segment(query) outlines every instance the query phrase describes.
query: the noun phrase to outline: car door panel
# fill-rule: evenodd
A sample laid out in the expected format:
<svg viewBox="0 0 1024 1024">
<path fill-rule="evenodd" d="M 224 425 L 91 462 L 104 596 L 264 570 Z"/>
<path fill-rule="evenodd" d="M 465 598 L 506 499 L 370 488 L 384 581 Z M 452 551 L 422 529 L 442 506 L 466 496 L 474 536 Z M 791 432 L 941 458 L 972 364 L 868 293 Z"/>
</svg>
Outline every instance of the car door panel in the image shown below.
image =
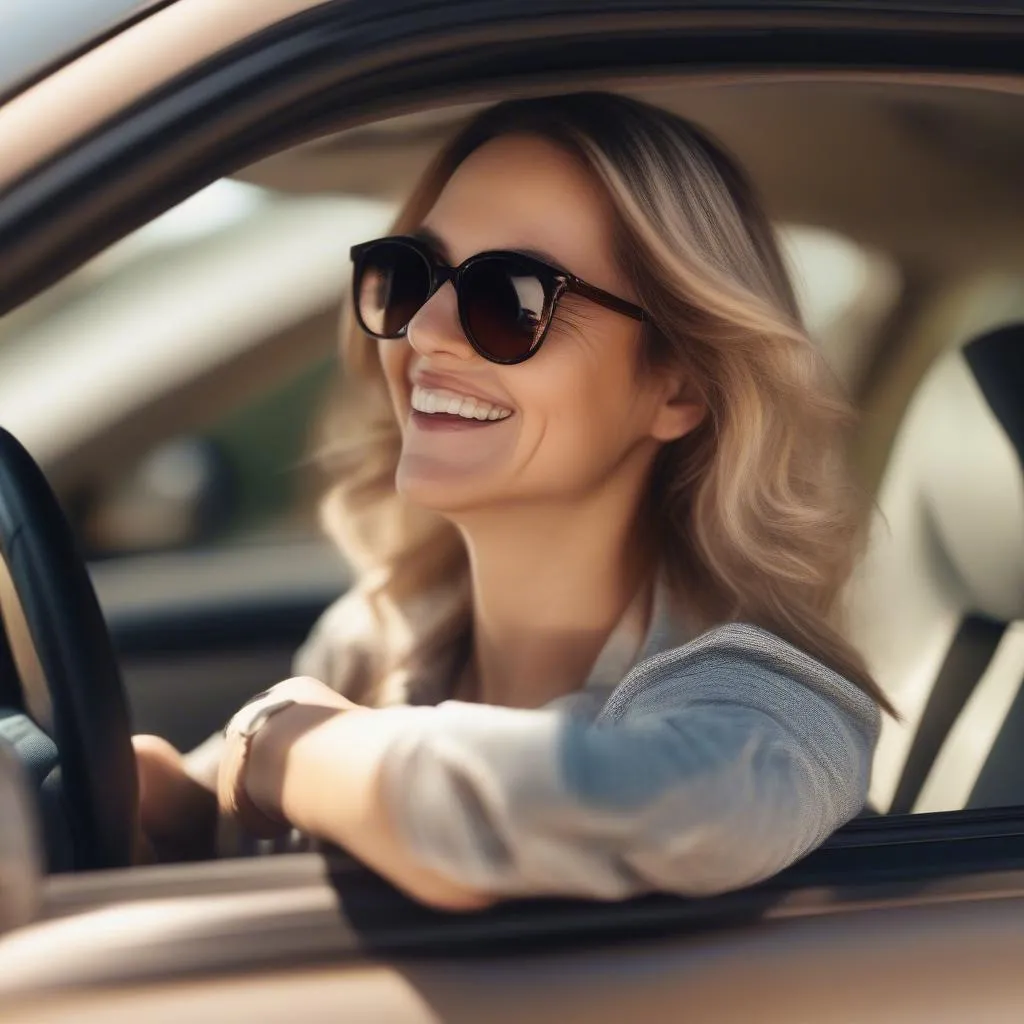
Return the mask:
<svg viewBox="0 0 1024 1024">
<path fill-rule="evenodd" d="M 299 1006 L 305 1022 L 336 1020 L 406 1022 L 692 1020 L 831 1024 L 1017 1020 L 1024 995 L 1024 878 L 1020 821 L 1002 816 L 1007 864 L 1001 873 L 984 869 L 985 841 L 953 820 L 860 823 L 799 865 L 754 889 L 701 900 L 654 895 L 619 903 L 544 900 L 504 904 L 482 914 L 446 914 L 418 906 L 350 861 L 316 854 L 143 869 L 51 879 L 47 891 L 47 922 L 0 941 L 5 971 L 0 981 L 0 1021 L 279 1020 Z M 930 879 L 918 877 L 916 864 L 927 845 L 945 849 L 945 871 Z"/>
</svg>

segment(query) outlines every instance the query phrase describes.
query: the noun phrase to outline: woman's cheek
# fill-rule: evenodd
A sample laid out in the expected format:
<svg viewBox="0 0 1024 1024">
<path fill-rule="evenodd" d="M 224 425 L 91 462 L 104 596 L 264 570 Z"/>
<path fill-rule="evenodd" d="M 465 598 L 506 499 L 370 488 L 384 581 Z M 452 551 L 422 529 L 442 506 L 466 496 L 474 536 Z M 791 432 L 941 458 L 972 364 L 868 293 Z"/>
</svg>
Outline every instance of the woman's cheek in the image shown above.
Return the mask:
<svg viewBox="0 0 1024 1024">
<path fill-rule="evenodd" d="M 408 343 L 403 339 L 377 341 L 378 356 L 386 376 L 390 381 L 404 375 L 404 369 L 410 357 L 410 349 Z"/>
<path fill-rule="evenodd" d="M 378 353 L 390 399 L 400 426 L 403 426 L 406 418 L 408 398 L 407 372 L 409 357 L 407 344 L 381 340 L 378 344 Z"/>
</svg>

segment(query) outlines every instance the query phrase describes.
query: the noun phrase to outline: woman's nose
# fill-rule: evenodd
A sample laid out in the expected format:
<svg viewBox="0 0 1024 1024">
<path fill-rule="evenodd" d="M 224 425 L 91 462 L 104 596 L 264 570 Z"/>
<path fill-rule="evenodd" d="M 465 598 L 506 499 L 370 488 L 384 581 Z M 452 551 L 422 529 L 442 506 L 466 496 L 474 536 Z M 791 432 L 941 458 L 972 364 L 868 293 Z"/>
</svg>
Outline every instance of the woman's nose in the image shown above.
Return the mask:
<svg viewBox="0 0 1024 1024">
<path fill-rule="evenodd" d="M 458 313 L 456 292 L 452 283 L 448 282 L 438 289 L 420 309 L 409 323 L 406 334 L 408 342 L 420 355 L 433 358 L 443 355 L 449 355 L 461 359 L 472 359 L 475 354 L 463 332 Z"/>
</svg>

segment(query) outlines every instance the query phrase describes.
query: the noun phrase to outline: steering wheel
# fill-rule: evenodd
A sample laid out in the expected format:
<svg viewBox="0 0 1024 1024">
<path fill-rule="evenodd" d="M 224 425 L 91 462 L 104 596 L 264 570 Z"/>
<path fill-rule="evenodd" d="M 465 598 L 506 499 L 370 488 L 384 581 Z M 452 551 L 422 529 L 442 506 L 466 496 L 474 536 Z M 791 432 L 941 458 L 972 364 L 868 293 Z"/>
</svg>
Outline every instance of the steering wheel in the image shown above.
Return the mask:
<svg viewBox="0 0 1024 1024">
<path fill-rule="evenodd" d="M 36 792 L 49 871 L 84 870 L 128 866 L 132 861 L 137 813 L 137 780 L 127 700 L 110 635 L 74 536 L 45 477 L 30 455 L 8 432 L 0 429 L 0 739 L 13 746 Z M 44 682 L 19 669 L 13 653 L 19 650 L 12 638 L 19 625 L 28 635 Z M 12 615 L 11 597 L 20 608 L 20 615 Z"/>
</svg>

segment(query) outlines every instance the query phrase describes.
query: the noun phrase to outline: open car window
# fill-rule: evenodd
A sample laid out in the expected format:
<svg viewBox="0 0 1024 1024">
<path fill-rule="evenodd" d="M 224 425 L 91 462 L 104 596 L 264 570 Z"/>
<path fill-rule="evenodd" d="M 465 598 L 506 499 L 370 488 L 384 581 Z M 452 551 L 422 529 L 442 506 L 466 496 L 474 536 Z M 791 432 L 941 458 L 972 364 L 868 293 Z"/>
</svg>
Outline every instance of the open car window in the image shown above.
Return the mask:
<svg viewBox="0 0 1024 1024">
<path fill-rule="evenodd" d="M 127 557 L 161 552 L 193 555 L 318 539 L 317 502 L 326 484 L 315 459 L 322 415 L 337 398 L 337 320 L 348 291 L 348 247 L 385 230 L 403 187 L 384 171 L 421 162 L 465 110 L 440 109 L 296 147 L 207 187 L 111 247 L 0 322 L 0 412 L 48 469 L 90 557 L 111 569 Z M 846 181 L 826 160 L 821 167 L 835 212 L 817 202 L 801 217 L 801 192 L 771 164 L 757 179 L 790 215 L 776 224 L 808 329 L 862 415 L 856 455 L 868 491 L 879 495 L 881 519 L 893 520 L 892 501 L 917 479 L 913 468 L 892 463 L 906 414 L 928 368 L 1001 319 L 1012 320 L 1022 282 L 1012 268 L 953 264 L 938 271 L 927 262 L 945 249 L 920 250 L 919 230 L 900 235 L 888 214 L 860 223 L 844 208 Z M 896 155 L 880 165 L 901 208 L 911 203 L 912 185 L 930 165 L 921 153 L 923 110 L 948 108 L 964 121 L 973 110 L 960 95 L 911 91 L 892 102 L 873 88 L 730 90 L 721 110 L 706 91 L 673 95 L 662 87 L 653 96 L 705 118 L 758 169 L 769 151 L 746 124 L 774 117 L 780 133 L 795 131 L 789 111 L 798 107 L 823 132 L 843 115 L 882 140 L 898 124 Z M 968 803 L 987 749 L 994 749 L 1020 674 L 1013 656 L 1015 628 L 988 653 L 1000 682 L 986 681 L 962 721 L 931 754 L 936 774 L 918 782 L 917 810 L 948 810 Z M 883 636 L 905 609 L 926 608 L 928 597 L 896 598 L 864 598 L 868 613 L 853 627 L 873 669 L 894 692 L 898 706 L 916 722 L 957 634 L 938 629 L 914 670 L 929 683 L 905 690 L 906 672 Z M 888 811 L 909 753 L 913 729 L 886 723 L 873 804 Z M 952 212 L 968 218 L 975 200 L 937 171 Z M 999 99 L 978 120 L 1006 131 L 1008 110 Z M 991 709 L 983 727 L 964 724 L 979 702 Z M 942 555 L 904 576 L 939 571 Z M 55 399 L 46 412 L 32 396 L 44 391 Z M 814 177 L 805 159 L 791 173 Z M 909 535 L 895 543 L 914 550 L 919 542 Z M 880 202 L 877 191 L 857 202 Z"/>
<path fill-rule="evenodd" d="M 317 479 L 312 464 L 315 427 L 334 378 L 339 304 L 348 278 L 348 247 L 385 225 L 389 204 L 341 197 L 288 196 L 226 180 L 205 189 L 103 253 L 50 290 L 0 320 L 0 416 L 49 469 L 86 549 L 96 558 L 224 543 L 263 533 L 313 533 Z M 34 396 L 48 394 L 53 404 L 43 407 Z"/>
</svg>

